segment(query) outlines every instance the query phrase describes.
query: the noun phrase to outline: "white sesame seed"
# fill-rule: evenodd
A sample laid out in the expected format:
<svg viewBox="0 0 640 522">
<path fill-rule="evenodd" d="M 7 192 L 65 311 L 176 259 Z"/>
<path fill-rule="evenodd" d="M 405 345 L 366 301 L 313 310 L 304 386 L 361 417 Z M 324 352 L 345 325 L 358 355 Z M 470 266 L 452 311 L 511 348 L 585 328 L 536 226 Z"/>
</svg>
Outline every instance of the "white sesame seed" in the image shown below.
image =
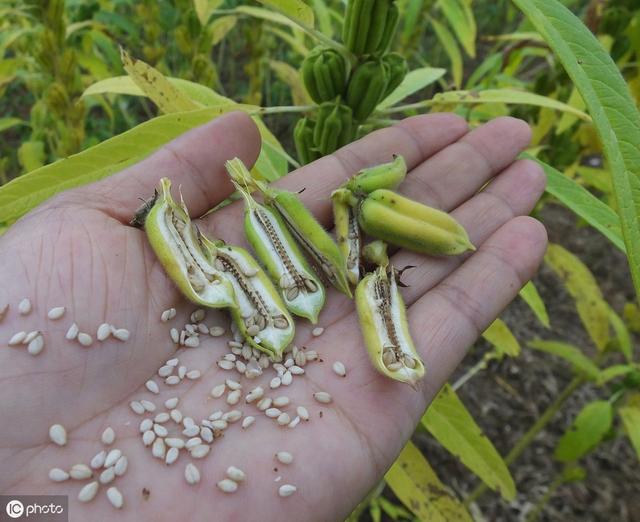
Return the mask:
<svg viewBox="0 0 640 522">
<path fill-rule="evenodd" d="M 235 367 L 237 372 L 241 374 L 242 374 L 246 371 L 247 367 L 245 363 L 239 360 L 238 359 L 235 363 Z"/>
<path fill-rule="evenodd" d="M 169 321 L 171 313 L 170 309 L 165 309 L 161 314 L 160 318 L 161 322 L 165 323 Z"/>
<path fill-rule="evenodd" d="M 189 450 L 197 446 L 202 444 L 202 439 L 199 437 L 191 437 L 193 438 L 188 439 L 185 444 L 185 448 Z"/>
<path fill-rule="evenodd" d="M 117 339 L 124 342 L 130 339 L 130 333 L 127 329 L 121 328 L 119 328 L 114 331 L 113 332 L 113 336 Z"/>
<path fill-rule="evenodd" d="M 215 420 L 211 422 L 211 425 L 213 429 L 218 430 L 222 430 L 227 429 L 228 425 L 227 421 L 221 419 L 219 420 Z"/>
<path fill-rule="evenodd" d="M 91 346 L 93 342 L 93 338 L 88 334 L 84 332 L 79 332 L 77 335 L 77 339 L 80 345 L 87 347 Z"/>
<path fill-rule="evenodd" d="M 60 482 L 65 481 L 69 479 L 69 474 L 65 471 L 59 468 L 52 468 L 49 472 L 49 479 L 55 482 Z"/>
<path fill-rule="evenodd" d="M 107 484 L 111 482 L 115 479 L 115 470 L 113 466 L 107 468 L 103 471 L 102 472 L 99 477 L 99 481 L 102 485 Z"/>
<path fill-rule="evenodd" d="M 233 390 L 227 395 L 226 402 L 231 405 L 234 405 L 238 403 L 241 397 L 241 390 Z"/>
<path fill-rule="evenodd" d="M 41 353 L 44 347 L 44 340 L 42 335 L 37 335 L 34 339 L 29 342 L 27 350 L 29 354 L 35 356 Z"/>
<path fill-rule="evenodd" d="M 161 459 L 165 458 L 166 447 L 163 438 L 156 438 L 152 446 L 152 455 L 156 458 Z"/>
<path fill-rule="evenodd" d="M 230 379 L 226 379 L 226 386 L 230 388 L 228 389 L 234 390 L 238 390 L 242 387 L 240 383 L 234 380 Z"/>
<path fill-rule="evenodd" d="M 65 446 L 67 442 L 67 434 L 65 428 L 60 424 L 55 424 L 49 427 L 49 437 L 51 441 L 59 446 Z"/>
<path fill-rule="evenodd" d="M 206 457 L 210 451 L 210 446 L 209 446 L 205 444 L 200 444 L 190 449 L 190 453 L 192 458 L 198 459 Z"/>
<path fill-rule="evenodd" d="M 222 384 L 217 385 L 211 389 L 210 395 L 214 398 L 218 398 L 222 396 L 225 392 L 226 390 L 226 386 L 224 383 Z"/>
<path fill-rule="evenodd" d="M 287 425 L 289 424 L 291 420 L 289 414 L 285 413 L 281 413 L 277 418 L 277 423 L 282 426 Z"/>
<path fill-rule="evenodd" d="M 270 364 L 270 360 L 268 356 L 265 354 L 261 354 L 258 358 L 258 363 L 261 368 L 264 369 L 268 368 Z"/>
<path fill-rule="evenodd" d="M 179 449 L 175 447 L 170 447 L 168 451 L 166 452 L 165 463 L 166 465 L 170 465 L 172 464 L 178 459 L 179 455 Z"/>
<path fill-rule="evenodd" d="M 177 437 L 170 437 L 164 439 L 166 445 L 172 448 L 174 448 L 181 449 L 185 447 L 185 443 L 184 439 Z"/>
<path fill-rule="evenodd" d="M 143 433 L 142 437 L 143 445 L 148 446 L 152 444 L 156 438 L 156 434 L 155 433 L 151 428 Z"/>
<path fill-rule="evenodd" d="M 111 334 L 111 328 L 109 324 L 107 323 L 102 323 L 98 328 L 97 330 L 96 337 L 98 341 L 103 341 L 107 339 Z"/>
<path fill-rule="evenodd" d="M 168 409 L 175 409 L 178 404 L 180 398 L 176 397 L 171 397 L 173 398 L 168 399 L 164 402 L 164 406 Z"/>
<path fill-rule="evenodd" d="M 238 485 L 235 481 L 228 479 L 223 479 L 217 483 L 217 487 L 222 491 L 226 493 L 233 493 L 237 491 Z"/>
<path fill-rule="evenodd" d="M 248 416 L 244 418 L 241 425 L 242 429 L 246 429 L 250 426 L 255 422 L 255 417 L 252 416 Z"/>
<path fill-rule="evenodd" d="M 192 371 L 188 371 L 186 374 L 187 379 L 194 380 L 199 379 L 201 376 L 201 372 L 198 370 L 190 370 Z"/>
<path fill-rule="evenodd" d="M 122 493 L 114 486 L 107 489 L 106 494 L 109 501 L 116 509 L 122 508 L 124 501 Z"/>
<path fill-rule="evenodd" d="M 316 400 L 317 401 L 321 403 L 327 404 L 332 402 L 332 398 L 330 394 L 326 392 L 322 391 L 321 392 L 317 392 L 313 394 L 313 395 Z"/>
<path fill-rule="evenodd" d="M 219 419 L 222 417 L 223 413 L 221 410 L 215 410 L 208 418 L 209 420 L 214 421 Z"/>
<path fill-rule="evenodd" d="M 157 383 L 153 380 L 150 380 L 146 381 L 145 386 L 147 390 L 154 394 L 159 394 L 160 391 Z"/>
<path fill-rule="evenodd" d="M 242 416 L 242 412 L 238 410 L 233 410 L 226 412 L 221 418 L 229 423 L 232 423 L 238 421 Z"/>
<path fill-rule="evenodd" d="M 28 332 L 26 336 L 22 342 L 24 344 L 28 344 L 38 336 L 41 332 L 38 330 L 34 330 L 29 332 Z"/>
<path fill-rule="evenodd" d="M 185 339 L 184 344 L 185 347 L 194 348 L 198 347 L 200 343 L 199 338 L 194 336 Z"/>
<path fill-rule="evenodd" d="M 179 364 L 179 359 L 177 358 L 173 358 L 168 360 L 165 362 L 165 365 L 175 367 Z"/>
<path fill-rule="evenodd" d="M 289 370 L 289 372 L 293 375 L 301 375 L 305 373 L 305 369 L 297 365 L 293 365 Z"/>
<path fill-rule="evenodd" d="M 273 400 L 269 397 L 265 397 L 261 399 L 257 402 L 257 407 L 260 411 L 264 411 L 271 407 L 272 401 Z"/>
<path fill-rule="evenodd" d="M 306 364 L 307 360 L 306 359 L 305 353 L 301 351 L 299 351 L 299 352 L 295 354 L 294 359 L 297 366 L 302 367 Z"/>
<path fill-rule="evenodd" d="M 30 313 L 32 309 L 31 301 L 27 298 L 23 298 L 20 302 L 18 306 L 19 313 L 22 315 L 26 315 Z"/>
<path fill-rule="evenodd" d="M 284 375 L 282 376 L 281 381 L 282 385 L 287 386 L 288 386 L 292 383 L 293 379 L 293 377 L 290 371 L 286 371 Z"/>
<path fill-rule="evenodd" d="M 269 408 L 265 410 L 265 415 L 271 418 L 275 418 L 279 417 L 282 412 L 277 408 Z"/>
<path fill-rule="evenodd" d="M 183 415 L 181 411 L 177 409 L 173 409 L 172 411 L 171 409 L 170 415 L 171 419 L 176 423 L 178 424 L 182 423 Z"/>
<path fill-rule="evenodd" d="M 183 426 L 186 428 L 188 428 L 195 425 L 193 418 L 187 416 L 183 418 Z"/>
<path fill-rule="evenodd" d="M 54 307 L 49 310 L 47 315 L 50 320 L 55 320 L 59 319 L 64 315 L 65 311 L 65 307 Z"/>
<path fill-rule="evenodd" d="M 204 426 L 200 428 L 200 436 L 205 442 L 209 443 L 209 444 L 213 442 L 214 438 L 212 430 L 208 427 Z"/>
<path fill-rule="evenodd" d="M 197 484 L 200 480 L 200 473 L 197 467 L 193 463 L 189 463 L 185 468 L 184 474 L 186 482 L 191 485 Z"/>
<path fill-rule="evenodd" d="M 300 420 L 301 420 L 299 416 L 296 416 L 288 425 L 287 427 L 292 429 L 296 427 L 300 422 Z"/>
<path fill-rule="evenodd" d="M 209 333 L 209 328 L 203 323 L 198 323 L 197 326 L 197 331 L 201 334 L 205 335 Z"/>
<path fill-rule="evenodd" d="M 193 437 L 199 434 L 199 428 L 198 426 L 194 424 L 195 425 L 190 425 L 183 430 L 182 434 L 188 437 Z"/>
<path fill-rule="evenodd" d="M 65 337 L 68 340 L 74 340 L 78 336 L 79 330 L 79 329 L 76 323 L 73 323 L 66 332 Z"/>
<path fill-rule="evenodd" d="M 261 386 L 257 386 L 248 394 L 245 397 L 245 402 L 250 403 L 254 401 L 262 398 L 264 394 L 264 390 Z"/>
<path fill-rule="evenodd" d="M 76 464 L 71 467 L 69 473 L 70 477 L 75 480 L 84 480 L 90 478 L 92 475 L 92 471 L 87 465 L 83 464 Z"/>
<path fill-rule="evenodd" d="M 159 368 L 157 373 L 159 377 L 165 378 L 169 376 L 173 373 L 174 368 L 170 366 L 165 365 Z"/>
<path fill-rule="evenodd" d="M 150 412 L 154 412 L 156 409 L 156 405 L 151 401 L 143 399 L 139 401 L 146 411 Z"/>
<path fill-rule="evenodd" d="M 107 454 L 106 450 L 103 450 L 94 455 L 90 462 L 90 467 L 93 469 L 97 469 L 103 467 Z"/>
<path fill-rule="evenodd" d="M 285 366 L 279 363 L 275 363 L 273 364 L 273 368 L 278 374 L 278 376 L 282 376 L 286 371 L 287 370 Z"/>
<path fill-rule="evenodd" d="M 241 482 L 245 480 L 246 478 L 246 474 L 240 469 L 234 466 L 229 466 L 226 471 L 226 473 L 229 479 L 233 480 L 235 482 Z"/>
<path fill-rule="evenodd" d="M 335 361 L 332 366 L 333 372 L 342 377 L 346 377 L 346 369 L 345 365 L 341 362 L 339 361 Z"/>
<path fill-rule="evenodd" d="M 209 335 L 216 337 L 222 336 L 225 332 L 225 328 L 218 326 L 212 326 L 214 327 L 209 327 Z"/>
<path fill-rule="evenodd" d="M 241 348 L 243 347 L 243 343 L 236 341 L 229 341 L 228 344 L 228 346 L 232 348 L 236 347 L 237 348 Z"/>
<path fill-rule="evenodd" d="M 281 485 L 278 491 L 280 497 L 286 497 L 290 496 L 296 492 L 297 488 L 293 485 L 287 484 Z"/>
<path fill-rule="evenodd" d="M 118 459 L 122 456 L 122 452 L 121 450 L 117 448 L 110 451 L 109 452 L 106 457 L 104 465 L 105 467 L 109 467 L 114 465 Z"/>
<path fill-rule="evenodd" d="M 284 364 L 285 368 L 289 368 L 295 364 L 293 358 L 289 357 L 285 362 Z"/>
<path fill-rule="evenodd" d="M 180 377 L 176 375 L 171 375 L 164 380 L 165 384 L 170 385 L 176 385 L 180 383 L 181 381 Z"/>
<path fill-rule="evenodd" d="M 316 351 L 314 350 L 308 350 L 305 355 L 307 362 L 314 361 L 317 359 L 318 359 L 318 355 Z"/>
<path fill-rule="evenodd" d="M 280 451 L 275 454 L 277 460 L 283 464 L 291 464 L 293 461 L 293 456 L 291 453 L 284 451 Z"/>
<path fill-rule="evenodd" d="M 187 371 L 187 367 L 183 365 L 181 365 L 178 369 L 178 376 L 181 380 L 182 379 L 186 376 Z"/>
<path fill-rule="evenodd" d="M 134 413 L 139 414 L 137 415 L 142 415 L 145 413 L 145 409 L 143 405 L 140 402 L 136 401 L 131 401 L 130 403 L 130 407 Z"/>
<path fill-rule="evenodd" d="M 159 438 L 160 437 L 165 437 L 168 435 L 168 431 L 165 427 L 160 424 L 154 424 L 153 429 L 153 430 Z"/>
<path fill-rule="evenodd" d="M 312 330 L 312 336 L 316 337 L 320 336 L 324 332 L 324 328 L 320 327 L 317 327 Z"/>
<path fill-rule="evenodd" d="M 285 396 L 279 396 L 273 400 L 273 405 L 276 407 L 280 408 L 289 405 L 290 401 L 289 397 Z"/>
<path fill-rule="evenodd" d="M 282 476 L 281 475 L 277 476 L 274 480 L 274 482 L 280 482 L 282 480 Z"/>
<path fill-rule="evenodd" d="M 281 379 L 278 377 L 274 377 L 270 382 L 270 388 L 273 389 L 277 389 L 281 384 Z"/>
<path fill-rule="evenodd" d="M 103 432 L 101 436 L 101 442 L 106 445 L 111 445 L 115 440 L 115 432 L 111 427 L 107 427 Z"/>
<path fill-rule="evenodd" d="M 221 369 L 226 370 L 231 370 L 235 368 L 235 364 L 232 362 L 225 359 L 218 361 L 218 365 Z"/>
<path fill-rule="evenodd" d="M 23 331 L 22 331 L 15 333 L 10 339 L 8 343 L 11 346 L 22 344 L 24 340 L 25 340 L 27 336 L 27 332 Z"/>
<path fill-rule="evenodd" d="M 144 418 L 141 422 L 139 426 L 139 431 L 142 433 L 149 430 L 153 428 L 153 423 L 152 419 L 148 418 Z"/>
<path fill-rule="evenodd" d="M 160 424 L 167 422 L 170 418 L 170 414 L 166 412 L 160 412 L 162 413 L 158 413 L 154 419 L 154 422 Z"/>
<path fill-rule="evenodd" d="M 206 313 L 204 309 L 197 309 L 191 314 L 190 319 L 193 323 L 197 323 L 202 321 L 205 317 Z"/>
<path fill-rule="evenodd" d="M 175 328 L 171 328 L 170 331 L 170 337 L 172 341 L 176 344 L 178 344 L 180 339 L 178 330 Z"/>
<path fill-rule="evenodd" d="M 306 421 L 310 420 L 309 419 L 309 414 L 307 409 L 303 406 L 298 406 L 296 409 L 297 415 L 302 419 Z"/>
<path fill-rule="evenodd" d="M 94 481 L 87 484 L 79 491 L 78 496 L 78 500 L 83 503 L 90 502 L 95 496 L 98 490 L 99 486 L 98 481 Z"/>
<path fill-rule="evenodd" d="M 114 466 L 114 471 L 116 475 L 117 476 L 121 476 L 125 474 L 128 467 L 128 458 L 124 455 L 122 455 L 116 462 Z"/>
</svg>

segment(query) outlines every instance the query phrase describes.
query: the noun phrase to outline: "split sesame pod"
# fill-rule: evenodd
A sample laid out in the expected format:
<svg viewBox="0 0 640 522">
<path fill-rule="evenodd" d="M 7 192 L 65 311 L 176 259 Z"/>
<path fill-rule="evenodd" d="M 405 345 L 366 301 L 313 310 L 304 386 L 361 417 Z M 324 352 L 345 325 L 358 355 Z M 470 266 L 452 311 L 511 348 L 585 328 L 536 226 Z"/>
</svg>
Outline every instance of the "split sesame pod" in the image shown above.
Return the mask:
<svg viewBox="0 0 640 522">
<path fill-rule="evenodd" d="M 160 181 L 161 191 L 144 220 L 144 226 L 150 244 L 166 272 L 175 284 L 188 299 L 200 305 L 216 308 L 237 307 L 233 288 L 222 274 L 215 267 L 210 253 L 203 245 L 203 237 L 197 227 L 192 223 L 183 200 L 180 205 L 175 202 L 171 194 L 171 181 L 165 177 Z"/>
<path fill-rule="evenodd" d="M 370 360 L 377 371 L 395 380 L 408 384 L 415 389 L 417 382 L 425 375 L 425 368 L 417 352 L 410 334 L 406 313 L 405 305 L 396 283 L 397 271 L 392 265 L 382 265 L 362 279 L 356 288 L 355 300 L 362 333 Z"/>
<path fill-rule="evenodd" d="M 387 189 L 380 189 L 369 194 L 357 204 L 358 221 L 362 229 L 369 235 L 397 246 L 421 253 L 432 255 L 456 255 L 475 249 L 462 225 L 447 213 L 412 200 Z"/>
<path fill-rule="evenodd" d="M 345 188 L 357 194 L 362 193 L 367 194 L 379 189 L 387 189 L 392 190 L 398 187 L 405 178 L 407 173 L 407 165 L 402 155 L 393 155 L 393 161 L 360 170 L 360 171 L 346 182 Z"/>
<path fill-rule="evenodd" d="M 249 178 L 250 174 L 240 159 L 236 158 L 227 162 L 226 167 L 230 174 L 236 187 L 245 199 L 245 234 L 249 242 L 279 290 L 287 308 L 294 314 L 309 319 L 314 325 L 325 302 L 326 296 L 324 287 L 309 264 L 277 211 L 269 206 L 262 205 L 255 201 L 249 192 L 238 183 Z"/>
<path fill-rule="evenodd" d="M 339 249 L 342 254 L 345 264 L 348 281 L 351 285 L 356 286 L 360 279 L 361 234 L 356 215 L 353 206 L 348 202 L 354 197 L 350 191 L 344 188 L 334 191 L 331 196 L 332 200 L 334 223 L 334 231 Z"/>
</svg>

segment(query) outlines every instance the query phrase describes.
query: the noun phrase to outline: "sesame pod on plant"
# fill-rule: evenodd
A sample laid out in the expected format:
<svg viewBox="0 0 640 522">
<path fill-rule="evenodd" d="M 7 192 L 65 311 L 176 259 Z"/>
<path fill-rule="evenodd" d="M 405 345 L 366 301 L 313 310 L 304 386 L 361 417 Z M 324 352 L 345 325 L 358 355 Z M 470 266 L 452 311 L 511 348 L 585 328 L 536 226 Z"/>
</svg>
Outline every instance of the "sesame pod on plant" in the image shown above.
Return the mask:
<svg viewBox="0 0 640 522">
<path fill-rule="evenodd" d="M 397 28 L 399 20 L 399 10 L 395 2 L 390 3 L 386 18 L 384 31 L 376 50 L 379 53 L 385 53 L 391 44 Z"/>
<path fill-rule="evenodd" d="M 351 109 L 343 104 L 336 102 L 325 102 L 319 106 L 316 124 L 314 128 L 314 143 L 316 148 L 323 156 L 331 153 L 350 142 L 353 136 L 354 129 Z"/>
<path fill-rule="evenodd" d="M 308 92 L 311 97 L 316 103 L 320 103 L 333 100 L 343 92 L 346 84 L 347 76 L 347 64 L 344 57 L 340 53 L 333 49 L 326 47 L 317 47 L 310 52 L 304 60 L 301 66 L 303 81 Z"/>
<path fill-rule="evenodd" d="M 358 221 L 361 227 L 368 235 L 416 252 L 433 255 L 456 255 L 475 248 L 471 243 L 465 229 L 452 217 L 447 213 L 412 200 L 386 189 L 380 189 L 371 193 L 359 202 L 357 206 Z"/>
<path fill-rule="evenodd" d="M 390 7 L 390 0 L 375 0 L 370 19 L 364 53 L 368 54 L 376 52 L 381 42 L 384 35 L 386 21 L 388 16 L 388 11 Z"/>
<path fill-rule="evenodd" d="M 410 334 L 405 305 L 397 285 L 398 272 L 393 266 L 384 264 L 362 278 L 355 291 L 355 301 L 361 329 L 369 357 L 375 369 L 384 375 L 415 388 L 418 381 L 424 376 L 425 368 L 418 354 Z"/>
<path fill-rule="evenodd" d="M 320 154 L 315 149 L 315 145 L 313 139 L 313 135 L 315 123 L 308 118 L 304 117 L 297 122 L 293 133 L 294 141 L 299 161 L 303 164 L 307 164 L 319 158 Z"/>
<path fill-rule="evenodd" d="M 167 274 L 185 296 L 193 302 L 204 306 L 216 308 L 229 307 L 233 309 L 237 306 L 233 287 L 215 266 L 214 259 L 205 245 L 206 240 L 197 227 L 192 223 L 184 202 L 177 204 L 171 194 L 171 181 L 163 177 L 160 182 L 161 190 L 144 219 L 144 226 L 149 242 L 157 257 Z"/>
<path fill-rule="evenodd" d="M 383 99 L 393 92 L 402 82 L 408 72 L 408 65 L 406 59 L 397 52 L 385 54 L 381 59 L 388 65 L 389 71 L 389 82 L 383 95 Z"/>
<path fill-rule="evenodd" d="M 356 32 L 352 47 L 349 49 L 357 56 L 367 54 L 366 46 L 368 35 L 371 25 L 376 0 L 362 0 L 362 1 L 358 10 L 354 11 L 355 23 L 355 32 Z"/>
<path fill-rule="evenodd" d="M 353 196 L 349 190 L 345 189 L 338 189 L 331 194 L 334 220 L 334 231 L 339 249 L 344 259 L 348 281 L 351 285 L 356 286 L 360 279 L 360 270 L 361 238 L 360 230 L 353 206 L 349 201 Z"/>
<path fill-rule="evenodd" d="M 255 201 L 247 189 L 243 188 L 243 181 L 252 177 L 240 159 L 236 158 L 227 162 L 226 167 L 236 187 L 245 199 L 245 234 L 250 244 L 279 290 L 287 308 L 294 314 L 308 319 L 315 324 L 325 301 L 325 290 L 323 285 L 307 262 L 277 211 L 266 205 L 262 205 Z"/>
<path fill-rule="evenodd" d="M 345 188 L 356 194 L 367 194 L 379 189 L 387 189 L 392 190 L 398 187 L 405 178 L 407 171 L 406 163 L 401 155 L 394 155 L 393 161 L 377 165 L 363 169 L 347 181 Z"/>
<path fill-rule="evenodd" d="M 353 118 L 359 122 L 363 122 L 373 112 L 380 101 L 382 100 L 388 84 L 389 78 L 389 74 L 388 65 L 378 58 L 374 58 L 361 63 L 352 73 L 347 89 L 346 98 L 346 102 L 353 112 Z"/>
<path fill-rule="evenodd" d="M 354 52 L 355 42 L 358 35 L 358 26 L 360 13 L 366 0 L 348 0 L 346 13 L 343 28 L 342 38 L 345 45 L 348 49 Z"/>
</svg>

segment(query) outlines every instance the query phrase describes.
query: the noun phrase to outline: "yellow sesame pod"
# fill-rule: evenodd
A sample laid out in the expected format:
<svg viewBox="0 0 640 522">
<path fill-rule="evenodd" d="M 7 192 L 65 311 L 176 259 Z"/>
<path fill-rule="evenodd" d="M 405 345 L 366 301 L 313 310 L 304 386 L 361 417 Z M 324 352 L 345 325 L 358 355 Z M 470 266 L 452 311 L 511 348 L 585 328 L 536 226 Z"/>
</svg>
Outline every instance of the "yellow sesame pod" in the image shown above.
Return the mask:
<svg viewBox="0 0 640 522">
<path fill-rule="evenodd" d="M 359 202 L 357 209 L 359 225 L 369 235 L 397 246 L 421 253 L 433 255 L 457 255 L 475 248 L 470 241 L 466 230 L 452 217 L 447 213 L 412 200 L 386 189 L 381 189 L 373 192 Z"/>
<path fill-rule="evenodd" d="M 381 373 L 395 380 L 408 384 L 415 389 L 417 382 L 425 375 L 425 368 L 417 352 L 410 334 L 404 302 L 397 286 L 396 280 L 397 272 L 394 267 L 385 265 L 379 267 L 373 272 L 366 275 L 357 286 L 355 293 L 355 301 L 361 330 L 369 357 L 375 369 Z"/>
<path fill-rule="evenodd" d="M 393 161 L 377 165 L 367 168 L 361 170 L 346 183 L 345 187 L 355 193 L 369 193 L 379 189 L 396 189 L 406 177 L 407 169 L 406 163 L 404 159 L 401 155 L 394 155 Z"/>
<path fill-rule="evenodd" d="M 332 194 L 332 200 L 334 223 L 334 232 L 338 246 L 343 257 L 348 280 L 351 285 L 356 286 L 360 279 L 361 234 L 355 213 L 351 205 L 348 204 L 342 196 L 346 189 L 339 189 Z"/>
<path fill-rule="evenodd" d="M 178 205 L 171 196 L 171 181 L 164 177 L 161 181 L 161 191 L 144 220 L 144 227 L 149 241 L 158 259 L 170 278 L 188 299 L 200 305 L 216 308 L 227 307 L 233 308 L 237 306 L 233 288 L 214 265 L 214 261 L 208 249 L 204 247 L 202 234 L 192 223 L 184 203 Z"/>
</svg>

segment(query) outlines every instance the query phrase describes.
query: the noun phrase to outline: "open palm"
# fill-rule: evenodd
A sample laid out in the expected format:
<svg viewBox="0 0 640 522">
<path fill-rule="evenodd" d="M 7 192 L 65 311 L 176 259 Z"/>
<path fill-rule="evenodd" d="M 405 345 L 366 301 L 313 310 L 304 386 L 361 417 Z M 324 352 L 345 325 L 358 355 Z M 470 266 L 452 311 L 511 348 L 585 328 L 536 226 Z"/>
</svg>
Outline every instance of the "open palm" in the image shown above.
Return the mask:
<svg viewBox="0 0 640 522">
<path fill-rule="evenodd" d="M 169 327 L 182 327 L 195 307 L 180 296 L 154 257 L 143 231 L 127 225 L 141 198 L 150 196 L 163 175 L 181 189 L 193 217 L 201 215 L 233 192 L 224 170 L 224 161 L 236 156 L 251 165 L 259 151 L 259 136 L 249 117 L 235 112 L 185 134 L 144 161 L 96 184 L 64 192 L 30 213 L 0 238 L 0 299 L 12 304 L 0 327 L 0 338 L 9 339 L 16 331 L 42 329 L 46 348 L 35 358 L 21 348 L 3 348 L 0 353 L 0 486 L 1 494 L 69 494 L 71 520 L 111 520 L 115 512 L 102 491 L 89 505 L 75 500 L 83 481 L 50 482 L 48 469 L 88 461 L 101 449 L 100 434 L 109 425 L 118 434 L 114 445 L 129 457 L 129 471 L 113 483 L 125 496 L 122 520 L 278 520 L 332 521 L 343 519 L 391 465 L 435 393 L 455 368 L 470 345 L 512 299 L 537 268 L 546 247 L 546 233 L 539 223 L 527 216 L 544 189 L 544 176 L 534 162 L 514 160 L 530 139 L 527 125 L 517 120 L 502 117 L 470 132 L 462 119 L 450 114 L 419 116 L 374 133 L 287 176 L 277 184 L 297 192 L 323 223 L 330 225 L 329 192 L 361 168 L 389 160 L 393 154 L 403 154 L 411 171 L 400 191 L 413 198 L 451 212 L 466 228 L 478 251 L 469 257 L 441 259 L 400 251 L 392 258 L 396 267 L 416 266 L 402 276 L 411 330 L 428 372 L 417 390 L 379 376 L 368 363 L 352 301 L 332 290 L 318 324 L 327 329 L 321 337 L 312 337 L 309 323 L 299 320 L 295 344 L 319 351 L 321 361 L 310 363 L 289 387 L 270 390 L 271 368 L 259 379 L 243 380 L 243 395 L 260 383 L 270 396 L 286 395 L 310 411 L 311 419 L 294 429 L 283 428 L 243 400 L 234 407 L 208 395 L 213 386 L 240 375 L 222 370 L 215 364 L 228 350 L 227 337 L 203 337 L 199 348 L 178 350 L 169 337 Z M 138 427 L 142 417 L 131 412 L 129 401 L 143 398 L 153 401 L 161 412 L 166 398 L 180 397 L 179 410 L 198 421 L 218 409 L 239 409 L 257 419 L 246 431 L 234 423 L 216 440 L 208 457 L 194 461 L 203 476 L 198 485 L 187 485 L 183 473 L 191 457 L 184 451 L 171 467 L 155 457 L 142 443 Z M 199 225 L 209 236 L 244 245 L 241 204 L 233 204 L 202 219 Z M 125 343 L 112 338 L 85 348 L 63 337 L 72 321 L 92 336 L 103 321 L 130 330 L 131 338 Z M 173 355 L 187 368 L 200 370 L 203 377 L 167 387 L 155 373 Z M 234 495 L 224 494 L 215 487 L 231 464 L 244 470 L 248 478 Z M 69 442 L 63 449 L 48 442 L 48 426 L 61 422 L 69 431 Z M 219 311 L 209 311 L 205 323 L 228 327 L 228 319 Z M 24 317 L 17 314 L 17 304 L 24 296 L 32 299 L 33 311 Z M 290 498 L 280 498 L 276 492 L 283 483 L 295 484 L 299 490 Z M 285 466 L 274 459 L 275 451 L 291 451 L 295 462 Z M 312 393 L 327 390 L 334 398 L 330 405 L 315 403 Z M 67 313 L 58 321 L 46 319 L 48 309 L 65 305 Z M 159 322 L 162 310 L 176 307 L 179 315 L 168 324 Z M 347 377 L 341 378 L 330 369 L 336 359 L 346 364 Z M 160 395 L 152 395 L 143 385 L 152 376 L 160 385 Z M 179 428 L 171 421 L 165 425 L 176 434 Z"/>
</svg>

